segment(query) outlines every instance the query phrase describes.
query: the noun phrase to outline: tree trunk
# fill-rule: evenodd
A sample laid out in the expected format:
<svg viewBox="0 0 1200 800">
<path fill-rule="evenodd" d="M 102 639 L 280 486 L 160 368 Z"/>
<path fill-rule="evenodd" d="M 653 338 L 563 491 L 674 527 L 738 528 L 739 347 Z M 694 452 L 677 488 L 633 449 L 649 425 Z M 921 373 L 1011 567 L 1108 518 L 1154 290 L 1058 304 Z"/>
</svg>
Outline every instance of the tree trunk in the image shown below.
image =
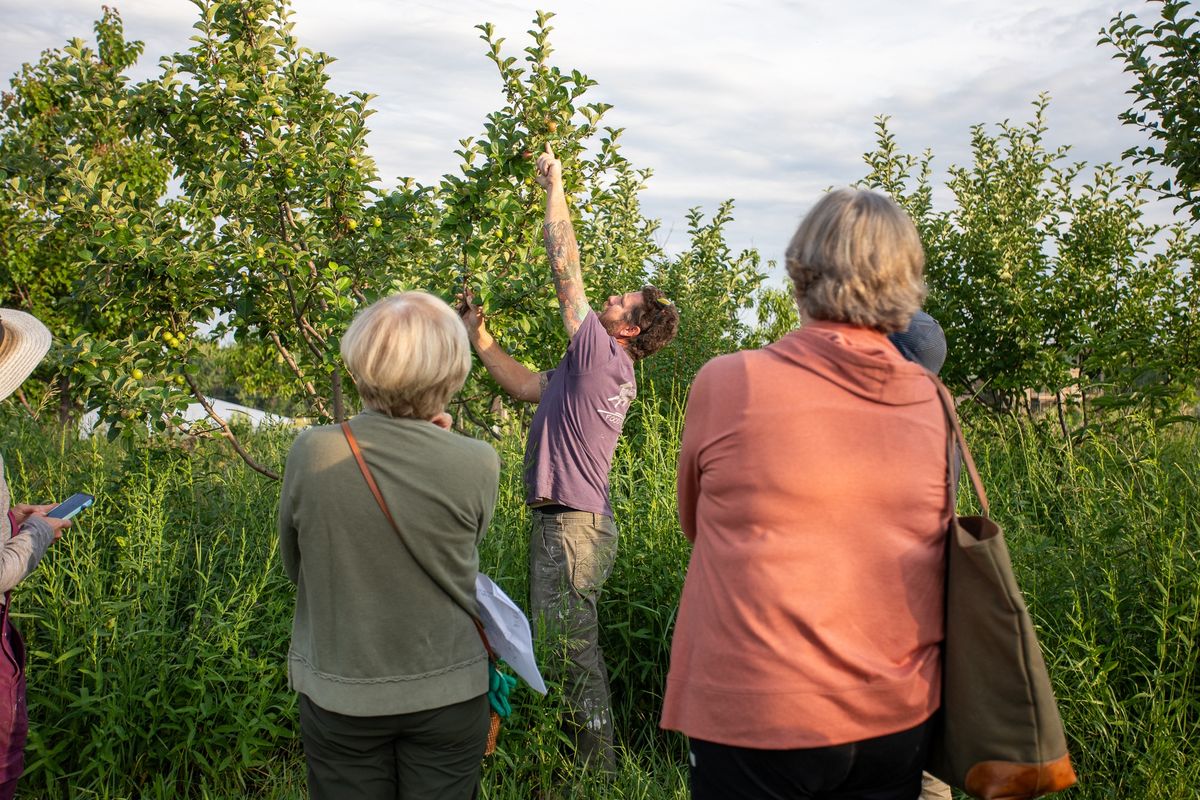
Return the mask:
<svg viewBox="0 0 1200 800">
<path fill-rule="evenodd" d="M 1064 438 L 1069 441 L 1069 431 L 1064 412 L 1062 390 L 1060 389 L 1056 391 L 1056 403 L 1058 419 Z"/>
<path fill-rule="evenodd" d="M 340 367 L 335 366 L 332 371 L 331 378 L 334 421 L 339 424 L 344 421 L 345 417 L 341 372 Z"/>
<path fill-rule="evenodd" d="M 70 376 L 66 374 L 61 374 L 57 380 L 59 396 L 58 413 L 57 415 L 60 425 L 65 426 L 70 422 L 74 408 L 71 398 L 71 383 Z"/>
</svg>

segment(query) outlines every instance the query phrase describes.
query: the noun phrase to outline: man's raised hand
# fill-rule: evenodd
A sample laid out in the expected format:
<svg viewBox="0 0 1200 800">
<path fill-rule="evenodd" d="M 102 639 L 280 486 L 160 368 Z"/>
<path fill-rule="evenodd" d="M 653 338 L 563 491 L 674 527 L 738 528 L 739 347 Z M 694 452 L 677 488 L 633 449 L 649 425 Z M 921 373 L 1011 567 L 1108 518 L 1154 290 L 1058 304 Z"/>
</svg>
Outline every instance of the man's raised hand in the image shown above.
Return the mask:
<svg viewBox="0 0 1200 800">
<path fill-rule="evenodd" d="M 562 165 L 560 160 L 556 158 L 550 145 L 546 143 L 544 152 L 539 155 L 536 164 L 536 170 L 535 179 L 539 185 L 548 191 L 557 186 L 561 186 L 562 180 Z"/>
<path fill-rule="evenodd" d="M 468 290 L 456 296 L 457 303 L 456 307 L 467 331 L 468 338 L 472 345 L 478 346 L 480 338 L 487 335 L 483 311 L 481 306 L 475 304 L 473 294 Z"/>
</svg>

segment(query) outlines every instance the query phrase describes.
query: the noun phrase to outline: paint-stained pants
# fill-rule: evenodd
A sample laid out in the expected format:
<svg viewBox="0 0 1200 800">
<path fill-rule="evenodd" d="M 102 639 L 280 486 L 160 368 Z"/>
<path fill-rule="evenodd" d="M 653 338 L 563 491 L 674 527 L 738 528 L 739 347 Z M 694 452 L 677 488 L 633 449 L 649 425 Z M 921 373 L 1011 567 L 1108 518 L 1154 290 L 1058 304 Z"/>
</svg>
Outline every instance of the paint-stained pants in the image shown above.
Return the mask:
<svg viewBox="0 0 1200 800">
<path fill-rule="evenodd" d="M 18 780 L 24 769 L 24 750 L 28 733 L 28 717 L 26 704 L 25 649 L 20 635 L 9 619 L 9 599 L 6 595 L 0 622 L 0 702 L 0 800 L 10 800 L 15 796 Z"/>
<path fill-rule="evenodd" d="M 597 604 L 604 584 L 612 570 L 617 553 L 618 531 L 610 516 L 576 511 L 547 513 L 534 509 L 530 545 L 530 578 L 531 612 L 542 639 L 553 643 L 553 653 L 545 665 L 547 676 L 562 683 L 566 702 L 567 733 L 574 743 L 576 761 L 610 772 L 616 771 L 611 703 L 608 675 L 599 643 Z"/>
</svg>

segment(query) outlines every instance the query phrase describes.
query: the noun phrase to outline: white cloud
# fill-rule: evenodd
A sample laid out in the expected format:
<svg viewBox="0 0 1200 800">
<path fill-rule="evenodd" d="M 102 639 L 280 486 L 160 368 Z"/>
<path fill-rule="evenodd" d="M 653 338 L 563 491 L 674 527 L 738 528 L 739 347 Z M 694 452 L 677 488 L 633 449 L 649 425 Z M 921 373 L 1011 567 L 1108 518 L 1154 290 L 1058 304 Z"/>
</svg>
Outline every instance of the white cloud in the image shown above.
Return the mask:
<svg viewBox="0 0 1200 800">
<path fill-rule="evenodd" d="M 969 159 L 969 127 L 976 123 L 1029 120 L 1037 93 L 1050 92 L 1050 142 L 1073 144 L 1073 157 L 1094 161 L 1117 160 L 1139 134 L 1118 124 L 1127 80 L 1107 49 L 1096 46 L 1099 31 L 1121 8 L 1120 3 L 1094 0 L 1013 0 L 1004 4 L 956 0 L 816 2 L 738 0 L 698 3 L 563 0 L 555 5 L 554 62 L 582 71 L 600 83 L 589 96 L 615 104 L 607 122 L 625 128 L 625 153 L 655 172 L 645 198 L 646 211 L 661 217 L 667 247 L 682 247 L 685 209 L 700 204 L 709 212 L 725 197 L 739 201 L 730 236 L 735 247 L 758 246 L 765 259 L 778 258 L 798 219 L 824 188 L 854 181 L 865 173 L 860 154 L 872 147 L 875 116 L 887 113 L 903 150 L 933 149 L 939 169 Z M 534 7 L 512 2 L 386 2 L 382 0 L 296 0 L 294 21 L 301 43 L 339 58 L 330 68 L 334 89 L 375 92 L 370 146 L 386 183 L 403 174 L 429 182 L 455 167 L 456 140 L 479 132 L 485 115 L 501 105 L 498 79 L 474 24 L 491 20 L 511 55 L 523 56 Z M 100 6 L 93 0 L 7 0 L 0 14 L 0 71 L 10 75 L 45 48 L 59 46 L 70 36 L 89 37 Z M 155 74 L 157 57 L 186 47 L 194 10 L 185 0 L 129 0 L 120 5 L 129 36 L 148 40 L 139 76 Z"/>
</svg>

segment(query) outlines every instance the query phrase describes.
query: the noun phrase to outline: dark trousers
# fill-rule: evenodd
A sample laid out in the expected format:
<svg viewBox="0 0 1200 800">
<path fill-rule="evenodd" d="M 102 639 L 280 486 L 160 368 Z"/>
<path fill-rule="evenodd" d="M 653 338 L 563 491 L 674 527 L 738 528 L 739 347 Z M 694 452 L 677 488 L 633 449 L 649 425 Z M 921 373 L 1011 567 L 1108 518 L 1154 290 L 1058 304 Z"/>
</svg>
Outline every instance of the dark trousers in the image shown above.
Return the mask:
<svg viewBox="0 0 1200 800">
<path fill-rule="evenodd" d="M 608 674 L 600 646 L 597 606 L 604 584 L 612 570 L 617 553 L 618 531 L 611 518 L 600 514 L 570 510 L 550 512 L 533 509 L 530 548 L 530 581 L 531 611 L 541 638 L 551 643 L 553 651 L 544 665 L 548 677 L 562 683 L 566 705 L 566 733 L 574 746 L 576 762 L 614 773 L 616 769 L 611 702 Z"/>
<path fill-rule="evenodd" d="M 0 703 L 0 800 L 11 800 L 15 794 L 18 780 L 24 769 L 24 752 L 28 731 L 28 718 L 26 702 L 25 663 L 25 649 L 21 636 L 9 618 L 10 597 L 6 595 L 0 622 Z"/>
<path fill-rule="evenodd" d="M 928 721 L 912 729 L 863 741 L 828 747 L 784 750 L 765 750 L 724 745 L 693 739 L 689 743 L 689 762 L 692 800 L 916 800 L 921 792 L 921 776 L 932 731 L 932 723 Z"/>
<path fill-rule="evenodd" d="M 420 712 L 372 717 L 346 716 L 321 708 L 301 693 L 299 697 L 301 737 L 306 758 L 309 795 L 312 800 L 472 800 L 477 794 L 490 719 L 486 694 L 461 703 Z"/>
</svg>

